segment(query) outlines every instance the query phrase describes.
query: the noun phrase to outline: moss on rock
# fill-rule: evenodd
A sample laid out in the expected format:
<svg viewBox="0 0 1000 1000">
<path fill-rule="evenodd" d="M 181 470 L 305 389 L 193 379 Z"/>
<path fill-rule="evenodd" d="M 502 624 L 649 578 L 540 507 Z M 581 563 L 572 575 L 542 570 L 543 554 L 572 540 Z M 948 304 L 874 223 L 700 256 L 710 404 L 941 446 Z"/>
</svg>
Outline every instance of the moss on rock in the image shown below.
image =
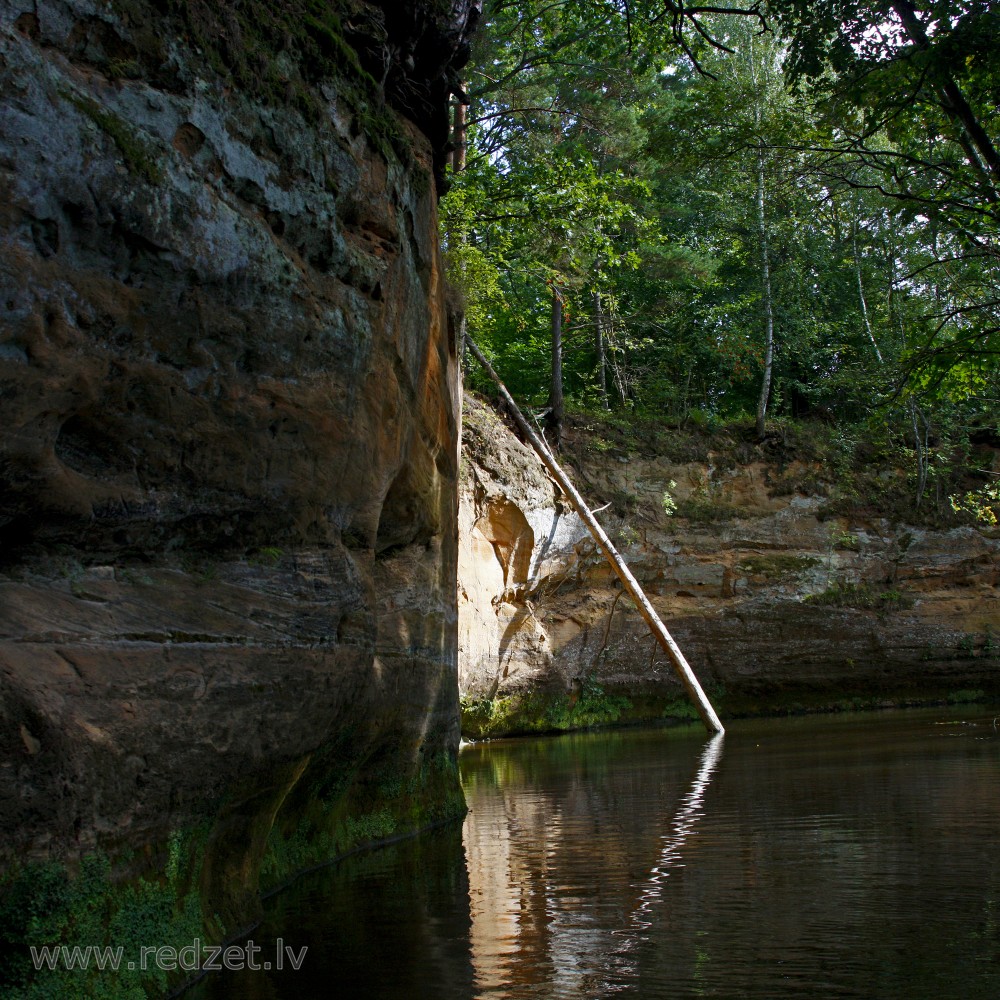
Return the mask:
<svg viewBox="0 0 1000 1000">
<path fill-rule="evenodd" d="M 163 995 L 172 979 L 155 962 L 142 962 L 142 948 L 187 948 L 197 939 L 207 943 L 198 877 L 207 838 L 207 826 L 172 833 L 165 841 L 148 852 L 159 860 L 152 866 L 148 861 L 126 851 L 118 855 L 113 865 L 106 853 L 88 854 L 72 866 L 57 862 L 33 862 L 8 870 L 0 880 L 0 994 L 5 1000 L 108 1000 Z M 131 876 L 130 869 L 145 860 L 145 874 Z M 34 962 L 41 959 L 43 966 L 39 971 Z M 49 949 L 46 963 L 42 949 Z"/>
<path fill-rule="evenodd" d="M 394 114 L 386 105 L 383 85 L 363 66 L 355 47 L 348 41 L 340 12 L 350 13 L 350 3 L 332 4 L 326 0 L 222 0 L 168 0 L 166 14 L 178 36 L 185 38 L 209 68 L 246 96 L 273 105 L 294 107 L 309 122 L 316 125 L 323 117 L 326 102 L 319 89 L 321 84 L 332 83 L 355 114 L 357 128 L 387 160 L 394 155 L 407 164 L 412 160 L 409 143 Z M 147 74 L 157 75 L 164 60 L 161 26 L 165 17 L 161 7 L 146 0 L 114 0 L 113 6 L 135 42 Z"/>
<path fill-rule="evenodd" d="M 330 769 L 324 765 L 320 773 L 326 776 L 322 787 L 305 781 L 270 832 L 260 874 L 261 889 L 267 891 L 279 887 L 301 872 L 327 863 L 354 850 L 411 835 L 423 829 L 464 816 L 466 807 L 458 776 L 457 755 L 441 750 L 426 757 L 418 748 L 414 768 L 401 767 L 399 752 L 386 749 L 372 762 L 352 773 L 351 766 Z"/>
<path fill-rule="evenodd" d="M 67 95 L 67 99 L 112 139 L 130 172 L 152 184 L 159 184 L 163 179 L 163 172 L 157 160 L 157 153 L 154 147 L 137 133 L 131 126 L 112 112 L 102 107 L 92 100 L 80 95 Z"/>
<path fill-rule="evenodd" d="M 467 700 L 462 702 L 462 731 L 475 740 L 494 736 L 568 731 L 616 724 L 631 719 L 632 702 L 628 697 L 607 693 L 601 685 L 588 677 L 573 692 L 536 690 L 490 699 Z"/>
</svg>

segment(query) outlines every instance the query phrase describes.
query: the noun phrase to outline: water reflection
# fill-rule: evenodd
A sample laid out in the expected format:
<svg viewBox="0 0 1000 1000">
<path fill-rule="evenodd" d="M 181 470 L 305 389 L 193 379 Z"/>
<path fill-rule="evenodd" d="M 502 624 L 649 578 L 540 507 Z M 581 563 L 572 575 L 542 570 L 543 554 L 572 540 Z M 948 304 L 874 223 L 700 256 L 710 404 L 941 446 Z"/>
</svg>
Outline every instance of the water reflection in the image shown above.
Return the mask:
<svg viewBox="0 0 1000 1000">
<path fill-rule="evenodd" d="M 672 868 L 681 863 L 681 849 L 691 833 L 698 819 L 702 815 L 705 791 L 722 755 L 724 734 L 719 733 L 714 736 L 706 746 L 702 756 L 698 772 L 673 821 L 671 832 L 664 837 L 664 844 L 657 862 L 651 870 L 647 887 L 643 890 L 640 903 L 629 922 L 638 929 L 645 929 L 651 925 L 645 918 L 646 912 L 662 899 L 662 884 Z"/>
<path fill-rule="evenodd" d="M 462 754 L 462 774 L 471 811 L 461 830 L 457 826 L 316 872 L 268 902 L 267 924 L 254 935 L 260 943 L 277 936 L 310 952 L 301 972 L 212 976 L 191 993 L 195 1000 L 309 1000 L 326 996 L 466 1000 L 474 998 L 593 998 L 622 994 L 655 1000 L 709 996 L 769 1000 L 776 996 L 991 1000 L 1000 994 L 1000 740 L 990 724 L 994 713 L 984 720 L 918 713 L 736 724 L 706 746 L 699 731 L 609 733 L 473 746 Z"/>
<path fill-rule="evenodd" d="M 615 933 L 620 940 L 608 964 L 615 977 L 602 982 L 595 995 L 600 996 L 616 992 L 621 983 L 634 977 L 637 971 L 633 954 L 649 929 L 653 926 L 650 918 L 664 898 L 665 882 L 672 869 L 683 865 L 682 850 L 704 811 L 705 793 L 721 759 L 725 734 L 719 733 L 710 740 L 703 751 L 698 770 L 671 823 L 669 832 L 664 834 L 662 848 L 645 884 L 640 887 L 639 901 L 630 914 L 625 928 Z"/>
<path fill-rule="evenodd" d="M 478 996 L 522 997 L 539 990 L 549 997 L 599 995 L 612 985 L 605 980 L 611 968 L 624 975 L 629 952 L 635 949 L 649 923 L 648 912 L 662 896 L 663 883 L 672 868 L 682 863 L 682 850 L 702 814 L 705 795 L 722 754 L 723 736 L 715 736 L 698 755 L 697 737 L 661 733 L 588 735 L 541 742 L 531 749 L 502 743 L 475 748 L 462 763 L 471 810 L 463 831 L 469 866 L 472 924 L 471 947 Z M 632 748 L 646 739 L 651 751 L 641 763 L 635 760 Z M 696 761 L 694 777 L 680 777 Z"/>
</svg>

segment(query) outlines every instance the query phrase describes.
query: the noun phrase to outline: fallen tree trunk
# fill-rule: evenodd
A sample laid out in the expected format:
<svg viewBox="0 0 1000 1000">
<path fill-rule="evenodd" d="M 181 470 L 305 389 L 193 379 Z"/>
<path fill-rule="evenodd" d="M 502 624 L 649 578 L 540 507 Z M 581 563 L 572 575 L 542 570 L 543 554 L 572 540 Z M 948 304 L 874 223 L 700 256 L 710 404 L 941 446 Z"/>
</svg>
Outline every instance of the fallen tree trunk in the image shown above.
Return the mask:
<svg viewBox="0 0 1000 1000">
<path fill-rule="evenodd" d="M 654 636 L 666 653 L 706 727 L 711 732 L 724 733 L 724 728 L 682 652 L 665 627 L 632 573 L 585 502 L 543 441 L 529 425 L 504 384 L 472 339 L 466 333 L 466 343 L 469 350 L 498 387 L 522 433 L 534 449 L 542 462 L 571 502 L 635 603 Z"/>
</svg>

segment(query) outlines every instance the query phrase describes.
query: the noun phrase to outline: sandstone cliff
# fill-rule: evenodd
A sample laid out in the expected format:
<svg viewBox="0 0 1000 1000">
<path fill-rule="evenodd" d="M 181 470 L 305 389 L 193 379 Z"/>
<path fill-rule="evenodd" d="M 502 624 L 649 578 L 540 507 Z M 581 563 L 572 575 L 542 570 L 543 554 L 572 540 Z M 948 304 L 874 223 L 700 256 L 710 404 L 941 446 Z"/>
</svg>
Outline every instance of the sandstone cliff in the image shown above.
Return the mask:
<svg viewBox="0 0 1000 1000">
<path fill-rule="evenodd" d="M 821 480 L 832 472 L 797 460 L 778 465 L 750 446 L 738 462 L 719 454 L 668 457 L 634 443 L 609 441 L 579 424 L 568 433 L 562 458 L 592 507 L 608 506 L 599 516 L 686 656 L 721 715 L 995 696 L 1000 690 L 1000 537 L 970 526 L 934 530 L 883 517 L 838 517 L 830 511 Z M 459 569 L 459 655 L 464 731 L 471 736 L 568 728 L 633 720 L 693 716 L 670 666 L 584 527 L 532 454 L 485 403 L 466 397 Z"/>
<path fill-rule="evenodd" d="M 435 204 L 448 90 L 479 6 L 466 0 L 409 5 L 403 17 L 389 4 L 312 2 L 186 3 L 0 0 L 0 861 L 8 903 L 0 906 L 0 938 L 23 951 L 29 912 L 58 936 L 66 906 L 125 906 L 115 887 L 128 874 L 157 897 L 164 942 L 179 919 L 223 938 L 254 919 L 258 890 L 343 850 L 458 813 L 455 594 L 458 416 L 455 345 L 442 293 Z M 80 898 L 51 862 L 76 871 L 81 859 L 102 877 Z M 43 876 L 61 887 L 56 897 L 24 909 Z"/>
</svg>

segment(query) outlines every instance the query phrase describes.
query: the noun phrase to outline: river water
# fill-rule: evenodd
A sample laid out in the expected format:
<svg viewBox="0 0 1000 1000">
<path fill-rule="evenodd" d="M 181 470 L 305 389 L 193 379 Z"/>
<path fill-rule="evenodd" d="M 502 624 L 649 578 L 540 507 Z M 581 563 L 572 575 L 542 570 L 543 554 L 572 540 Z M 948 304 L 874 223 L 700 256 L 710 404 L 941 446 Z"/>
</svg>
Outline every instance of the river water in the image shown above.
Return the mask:
<svg viewBox="0 0 1000 1000">
<path fill-rule="evenodd" d="M 945 1000 L 1000 998 L 1000 737 L 990 714 L 949 709 L 733 723 L 725 737 L 707 741 L 700 729 L 690 728 L 596 733 L 474 745 L 463 749 L 460 765 L 470 811 L 465 823 L 353 858 L 304 877 L 266 902 L 265 922 L 252 936 L 266 959 L 278 937 L 296 958 L 307 947 L 299 969 L 212 973 L 185 996 L 185 1000 L 316 1000 L 328 998 L 467 1000 L 474 998 L 727 998 L 838 997 Z"/>
</svg>

